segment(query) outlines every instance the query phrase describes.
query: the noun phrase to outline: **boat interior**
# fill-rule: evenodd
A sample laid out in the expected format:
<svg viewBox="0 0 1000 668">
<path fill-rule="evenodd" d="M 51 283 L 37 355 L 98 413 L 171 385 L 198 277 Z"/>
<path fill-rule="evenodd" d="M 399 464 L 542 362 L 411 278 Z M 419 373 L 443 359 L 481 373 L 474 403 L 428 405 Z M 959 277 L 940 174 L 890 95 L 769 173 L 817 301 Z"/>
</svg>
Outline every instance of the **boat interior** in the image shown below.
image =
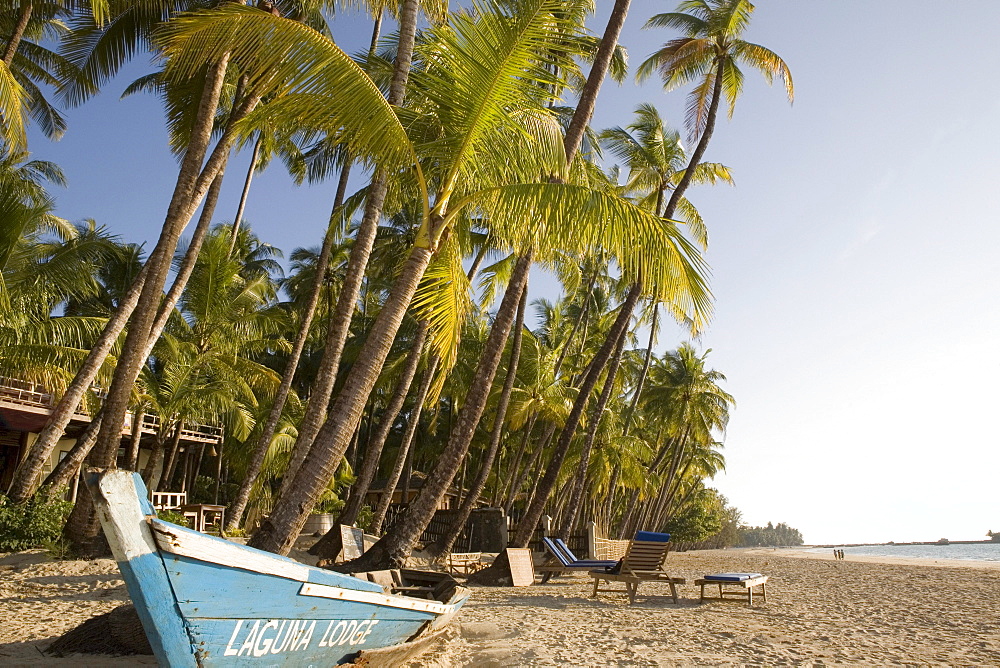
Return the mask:
<svg viewBox="0 0 1000 668">
<path fill-rule="evenodd" d="M 447 573 L 406 569 L 391 569 L 355 573 L 354 576 L 380 585 L 387 594 L 411 597 L 436 601 L 442 603 L 449 603 L 457 592 L 459 586 L 456 580 Z"/>
</svg>

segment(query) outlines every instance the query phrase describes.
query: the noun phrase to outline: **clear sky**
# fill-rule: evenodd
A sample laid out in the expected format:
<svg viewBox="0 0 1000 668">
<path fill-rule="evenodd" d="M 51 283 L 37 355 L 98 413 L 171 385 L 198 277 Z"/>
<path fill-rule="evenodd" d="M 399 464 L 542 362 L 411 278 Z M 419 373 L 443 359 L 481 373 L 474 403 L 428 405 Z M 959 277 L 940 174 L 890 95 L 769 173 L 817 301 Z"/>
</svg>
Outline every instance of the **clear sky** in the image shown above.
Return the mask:
<svg viewBox="0 0 1000 668">
<path fill-rule="evenodd" d="M 721 119 L 705 160 L 723 162 L 734 171 L 737 187 L 698 188 L 689 193 L 709 225 L 716 311 L 712 325 L 695 345 L 711 349 L 711 364 L 728 376 L 726 387 L 739 401 L 726 438 L 727 471 L 714 482 L 752 525 L 783 521 L 799 529 L 810 543 L 982 539 L 988 529 L 1000 530 L 996 381 L 1000 366 L 1000 225 L 1000 160 L 1000 87 L 999 3 L 989 0 L 826 0 L 761 0 L 746 39 L 766 45 L 787 60 L 796 82 L 796 104 L 751 72 L 732 121 Z M 31 136 L 33 156 L 57 161 L 68 174 L 69 189 L 55 192 L 59 214 L 71 220 L 92 217 L 132 241 L 154 242 L 177 171 L 168 152 L 159 104 L 149 96 L 117 99 L 127 82 L 152 68 L 141 59 L 96 99 L 68 113 L 70 130 L 60 143 Z M 319 243 L 335 183 L 293 189 L 277 162 L 256 179 L 245 216 L 262 238 L 286 250 Z M 682 126 L 685 91 L 664 94 L 655 80 L 642 86 L 605 84 L 594 122 L 596 128 L 627 124 L 637 103 L 651 101 L 674 126 Z M 622 39 L 634 67 L 670 35 L 666 30 L 640 30 L 649 15 L 674 9 L 673 1 L 634 0 Z M 232 219 L 247 162 L 245 153 L 231 162 L 218 219 Z M 368 23 L 356 16 L 335 22 L 335 36 L 350 53 L 367 43 Z M 601 33 L 611 1 L 601 0 L 591 29 Z M 663 348 L 677 346 L 684 334 L 669 329 L 660 340 Z M 545 281 L 535 280 L 532 293 L 546 294 Z"/>
</svg>

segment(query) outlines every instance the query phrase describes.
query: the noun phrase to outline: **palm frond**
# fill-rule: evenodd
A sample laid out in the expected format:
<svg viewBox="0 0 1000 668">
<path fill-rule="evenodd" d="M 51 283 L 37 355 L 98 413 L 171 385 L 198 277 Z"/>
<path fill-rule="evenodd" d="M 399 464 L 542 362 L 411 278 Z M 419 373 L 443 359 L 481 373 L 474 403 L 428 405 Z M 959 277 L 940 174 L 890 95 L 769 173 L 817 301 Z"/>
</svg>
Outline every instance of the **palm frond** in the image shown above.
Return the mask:
<svg viewBox="0 0 1000 668">
<path fill-rule="evenodd" d="M 248 82 L 248 89 L 258 96 L 275 95 L 274 100 L 262 105 L 241 124 L 243 136 L 270 125 L 327 133 L 360 159 L 375 159 L 388 169 L 407 167 L 417 161 L 403 127 L 382 94 L 358 65 L 329 39 L 316 31 L 295 21 L 276 17 L 258 9 L 229 4 L 215 10 L 195 12 L 179 17 L 158 30 L 157 41 L 167 58 L 165 76 L 173 80 L 185 81 L 197 76 L 205 64 L 219 61 L 228 56 L 232 67 L 237 68 Z"/>
</svg>

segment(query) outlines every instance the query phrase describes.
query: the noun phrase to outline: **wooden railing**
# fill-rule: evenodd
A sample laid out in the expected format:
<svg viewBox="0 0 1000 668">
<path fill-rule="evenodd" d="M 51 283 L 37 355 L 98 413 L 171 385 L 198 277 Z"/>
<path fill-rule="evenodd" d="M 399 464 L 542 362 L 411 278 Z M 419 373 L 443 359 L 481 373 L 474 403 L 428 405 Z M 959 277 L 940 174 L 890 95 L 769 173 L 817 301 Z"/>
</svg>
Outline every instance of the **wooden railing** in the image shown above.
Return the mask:
<svg viewBox="0 0 1000 668">
<path fill-rule="evenodd" d="M 36 409 L 40 408 L 50 410 L 55 406 L 56 401 L 54 395 L 41 386 L 12 377 L 0 376 L 0 401 Z M 218 444 L 223 440 L 224 432 L 223 427 L 190 422 L 185 422 L 181 431 L 181 438 L 190 441 Z M 160 417 L 154 414 L 144 414 L 141 427 L 143 432 L 154 433 L 160 429 Z M 132 433 L 132 414 L 126 414 L 123 433 Z M 78 416 L 88 416 L 89 414 L 82 402 L 75 411 Z M 90 389 L 98 396 L 103 398 L 107 391 L 95 385 Z"/>
<path fill-rule="evenodd" d="M 41 407 L 51 407 L 55 403 L 52 394 L 47 392 L 40 386 L 13 378 L 0 376 L 0 397 L 12 403 L 17 403 L 30 406 Z"/>
</svg>

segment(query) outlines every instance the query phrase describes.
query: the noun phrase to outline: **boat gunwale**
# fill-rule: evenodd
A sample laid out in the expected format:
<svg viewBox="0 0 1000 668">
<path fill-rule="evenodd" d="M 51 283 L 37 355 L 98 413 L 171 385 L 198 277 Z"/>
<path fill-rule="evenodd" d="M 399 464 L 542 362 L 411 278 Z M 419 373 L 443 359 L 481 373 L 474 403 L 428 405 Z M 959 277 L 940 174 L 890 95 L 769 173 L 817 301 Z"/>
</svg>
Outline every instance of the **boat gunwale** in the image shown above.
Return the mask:
<svg viewBox="0 0 1000 668">
<path fill-rule="evenodd" d="M 154 517 L 149 517 L 148 521 L 157 545 L 164 552 L 202 562 L 264 575 L 277 577 L 302 583 L 298 595 L 410 610 L 440 616 L 453 614 L 464 604 L 467 594 L 450 597 L 456 603 L 447 603 L 387 593 L 376 584 L 348 575 L 311 567 L 281 556 L 262 553 L 240 545 L 195 532 Z M 308 581 L 311 573 L 326 575 L 337 575 L 355 580 L 370 589 L 358 589 Z"/>
</svg>

